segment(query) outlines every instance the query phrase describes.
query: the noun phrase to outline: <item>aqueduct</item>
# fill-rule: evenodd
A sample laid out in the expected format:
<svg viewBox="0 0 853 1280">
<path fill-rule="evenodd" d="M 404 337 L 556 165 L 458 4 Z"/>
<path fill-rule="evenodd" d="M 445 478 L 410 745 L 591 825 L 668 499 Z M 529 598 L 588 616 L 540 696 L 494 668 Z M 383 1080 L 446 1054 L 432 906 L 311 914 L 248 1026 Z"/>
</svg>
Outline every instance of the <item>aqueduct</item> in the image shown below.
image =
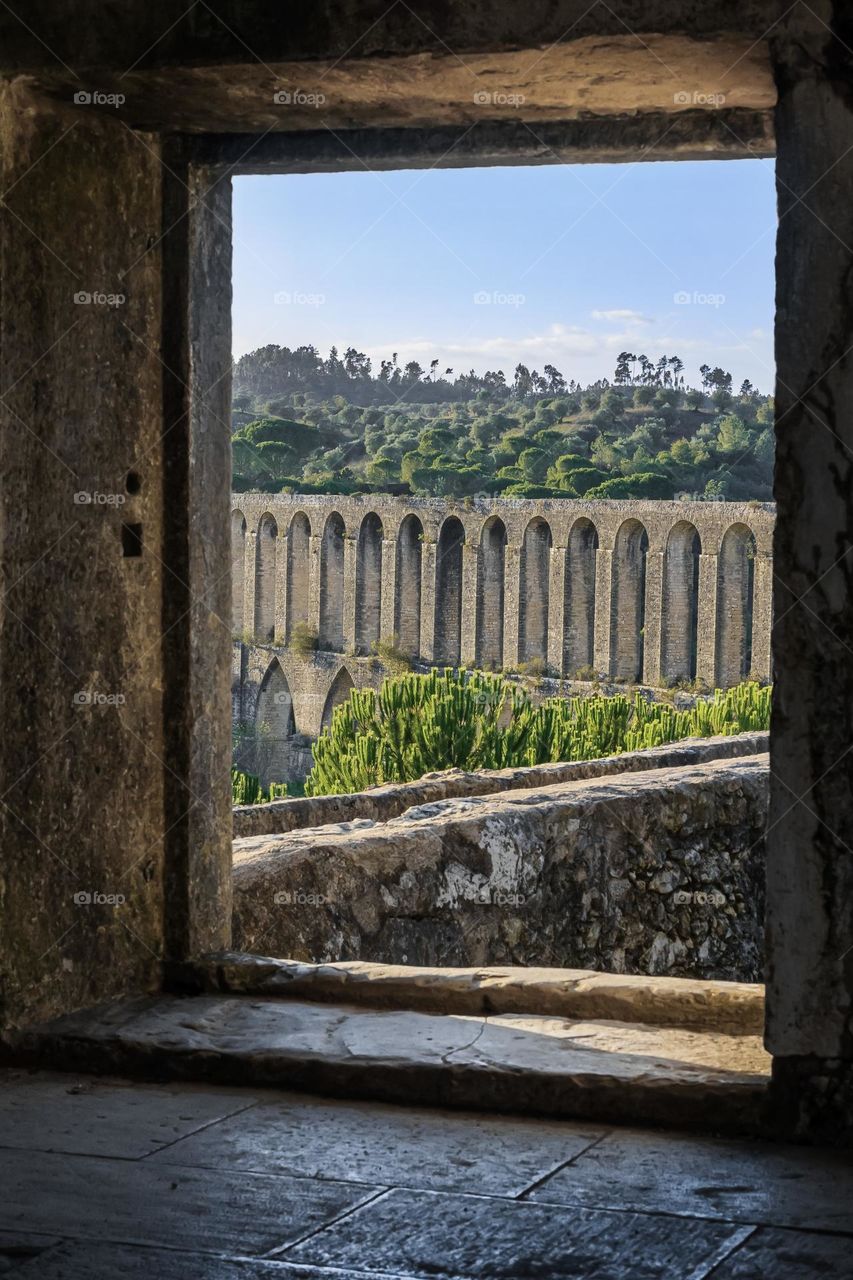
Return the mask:
<svg viewBox="0 0 853 1280">
<path fill-rule="evenodd" d="M 710 686 L 729 686 L 748 676 L 770 678 L 773 506 L 765 503 L 597 502 L 551 500 L 442 500 L 368 496 L 338 497 L 248 493 L 232 495 L 233 624 L 235 636 L 234 719 L 284 727 L 276 697 L 286 694 L 290 732 L 314 737 L 351 686 L 377 677 L 353 659 L 369 656 L 380 639 L 390 637 L 407 656 L 422 663 L 537 672 L 560 678 L 603 676 L 615 681 L 656 686 L 697 679 Z"/>
</svg>

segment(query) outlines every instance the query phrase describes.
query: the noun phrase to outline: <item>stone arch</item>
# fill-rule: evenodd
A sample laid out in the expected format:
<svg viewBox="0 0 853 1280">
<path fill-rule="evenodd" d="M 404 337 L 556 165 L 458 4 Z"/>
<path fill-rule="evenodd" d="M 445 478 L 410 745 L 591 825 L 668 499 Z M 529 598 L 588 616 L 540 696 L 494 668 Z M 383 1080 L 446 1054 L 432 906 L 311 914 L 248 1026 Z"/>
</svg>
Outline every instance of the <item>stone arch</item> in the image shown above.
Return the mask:
<svg viewBox="0 0 853 1280">
<path fill-rule="evenodd" d="M 598 533 L 593 523 L 588 518 L 579 518 L 572 526 L 568 539 L 564 586 L 564 631 L 563 650 L 564 670 L 569 675 L 593 665 L 594 655 L 596 556 L 599 544 Z"/>
<path fill-rule="evenodd" d="M 724 688 L 734 685 L 750 675 L 752 664 L 752 651 L 754 576 L 756 542 L 753 532 L 744 524 L 734 524 L 724 533 L 718 558 L 716 684 Z"/>
<path fill-rule="evenodd" d="M 321 723 L 321 730 L 330 726 L 335 708 L 343 703 L 348 699 L 351 692 L 355 687 L 353 679 L 348 669 L 343 665 L 336 674 L 329 689 L 324 705 Z"/>
<path fill-rule="evenodd" d="M 552 539 L 550 526 L 543 518 L 535 517 L 528 523 L 523 536 L 520 561 L 519 615 L 519 656 L 522 661 L 539 660 L 546 663 L 548 649 L 550 558 Z"/>
<path fill-rule="evenodd" d="M 380 638 L 382 584 L 382 560 L 383 526 L 380 517 L 374 512 L 369 512 L 363 519 L 358 533 L 356 560 L 355 605 L 355 641 L 357 653 L 369 653 Z"/>
<path fill-rule="evenodd" d="M 460 663 L 461 653 L 462 574 L 465 534 L 464 527 L 458 517 L 451 516 L 444 520 L 440 530 L 437 547 L 434 635 L 434 654 L 436 663 L 456 666 Z"/>
<path fill-rule="evenodd" d="M 615 539 L 612 563 L 612 582 L 610 627 L 611 675 L 630 682 L 642 681 L 643 676 L 644 652 L 646 562 L 649 544 L 647 531 L 641 522 L 635 519 L 628 519 L 620 526 Z"/>
<path fill-rule="evenodd" d="M 505 568 L 507 533 L 504 523 L 498 516 L 492 516 L 483 525 L 480 536 L 480 554 L 478 562 L 478 571 L 476 621 L 476 664 L 485 669 L 500 669 L 503 664 L 504 629 Z"/>
<path fill-rule="evenodd" d="M 326 520 L 322 537 L 320 553 L 320 611 L 319 648 L 327 650 L 342 651 L 344 646 L 344 552 L 345 528 L 343 519 L 339 513 L 333 511 Z"/>
<path fill-rule="evenodd" d="M 245 549 L 247 529 L 246 519 L 242 511 L 234 509 L 231 516 L 231 563 L 232 585 L 232 624 L 233 632 L 237 637 L 241 637 L 246 627 L 244 613 L 245 579 Z"/>
<path fill-rule="evenodd" d="M 694 680 L 697 673 L 699 582 L 701 539 L 696 527 L 688 521 L 679 521 L 670 531 L 666 545 L 664 558 L 661 621 L 662 643 L 661 672 L 665 681 Z"/>
<path fill-rule="evenodd" d="M 270 643 L 274 640 L 276 613 L 276 591 L 277 581 L 276 562 L 278 538 L 278 529 L 274 516 L 265 512 L 259 523 L 256 541 L 255 609 L 254 626 L 255 637 L 261 643 Z"/>
<path fill-rule="evenodd" d="M 285 633 L 287 643 L 291 640 L 295 628 L 308 626 L 310 612 L 310 549 L 311 527 L 309 519 L 304 512 L 297 512 L 290 521 L 287 549 L 287 612 Z"/>
<path fill-rule="evenodd" d="M 262 680 L 257 703 L 255 719 L 255 770 L 263 782 L 284 780 L 288 773 L 289 743 L 296 731 L 292 696 L 288 681 L 277 658 L 273 658 Z"/>
<path fill-rule="evenodd" d="M 403 651 L 414 657 L 420 654 L 420 644 L 422 592 L 423 524 L 415 514 L 409 514 L 403 520 L 397 533 L 395 585 L 394 629 L 398 644 Z"/>
</svg>

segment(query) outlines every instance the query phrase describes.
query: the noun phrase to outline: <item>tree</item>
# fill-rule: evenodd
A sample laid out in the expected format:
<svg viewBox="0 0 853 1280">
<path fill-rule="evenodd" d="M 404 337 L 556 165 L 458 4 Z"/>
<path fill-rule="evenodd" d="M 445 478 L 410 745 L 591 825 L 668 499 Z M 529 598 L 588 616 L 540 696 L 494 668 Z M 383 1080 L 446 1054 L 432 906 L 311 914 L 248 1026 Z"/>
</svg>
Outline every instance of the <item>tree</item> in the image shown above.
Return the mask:
<svg viewBox="0 0 853 1280">
<path fill-rule="evenodd" d="M 583 466 L 570 471 L 563 475 L 560 481 L 560 487 L 567 492 L 575 494 L 579 497 L 585 496 L 590 490 L 603 483 L 609 478 L 606 472 L 598 468 Z"/>
<path fill-rule="evenodd" d="M 747 426 L 741 418 L 734 414 L 728 414 L 720 420 L 717 435 L 718 446 L 723 453 L 740 453 L 750 447 L 750 436 Z"/>
<path fill-rule="evenodd" d="M 624 413 L 625 409 L 625 400 L 621 393 L 614 388 L 609 388 L 603 395 L 600 402 L 600 406 L 601 410 L 617 418 L 621 417 Z"/>
<path fill-rule="evenodd" d="M 549 458 L 548 454 L 544 449 L 538 448 L 529 448 L 522 451 L 519 456 L 518 463 L 527 479 L 534 481 L 542 481 L 548 468 Z"/>
<path fill-rule="evenodd" d="M 586 496 L 591 499 L 623 499 L 628 498 L 654 500 L 671 500 L 674 495 L 674 484 L 668 476 L 656 473 L 647 472 L 624 477 L 609 479 L 595 488 L 588 491 Z"/>
<path fill-rule="evenodd" d="M 690 442 L 684 438 L 679 438 L 673 442 L 669 450 L 672 460 L 677 464 L 681 466 L 688 466 L 692 464 L 693 460 L 693 451 Z"/>
<path fill-rule="evenodd" d="M 514 378 L 512 387 L 513 395 L 520 399 L 524 399 L 531 391 L 532 383 L 529 369 L 519 362 L 514 372 Z"/>
</svg>

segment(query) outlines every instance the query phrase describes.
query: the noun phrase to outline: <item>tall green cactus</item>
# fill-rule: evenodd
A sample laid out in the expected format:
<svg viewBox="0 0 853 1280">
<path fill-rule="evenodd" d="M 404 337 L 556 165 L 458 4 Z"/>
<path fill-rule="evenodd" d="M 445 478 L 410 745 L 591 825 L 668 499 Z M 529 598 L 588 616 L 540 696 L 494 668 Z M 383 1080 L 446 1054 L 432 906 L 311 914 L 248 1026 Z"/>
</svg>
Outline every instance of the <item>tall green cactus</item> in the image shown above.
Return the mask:
<svg viewBox="0 0 853 1280">
<path fill-rule="evenodd" d="M 314 766 L 304 787 L 307 795 L 350 792 L 387 782 L 411 781 L 433 771 L 456 767 L 474 769 L 528 766 L 545 762 L 589 759 L 661 745 L 687 737 L 737 733 L 769 727 L 770 689 L 750 682 L 725 691 L 718 689 L 710 700 L 700 699 L 690 710 L 678 710 L 668 704 L 649 702 L 641 694 L 547 699 L 536 706 L 518 685 L 497 674 L 433 669 L 426 675 L 408 674 L 387 678 L 378 693 L 370 689 L 353 690 L 347 702 L 338 707 L 314 747 Z"/>
<path fill-rule="evenodd" d="M 256 775 L 246 773 L 238 768 L 232 766 L 231 773 L 232 797 L 232 805 L 250 805 L 266 803 L 274 799 L 286 798 L 288 792 L 287 784 L 271 782 L 267 791 L 265 791 Z"/>
</svg>

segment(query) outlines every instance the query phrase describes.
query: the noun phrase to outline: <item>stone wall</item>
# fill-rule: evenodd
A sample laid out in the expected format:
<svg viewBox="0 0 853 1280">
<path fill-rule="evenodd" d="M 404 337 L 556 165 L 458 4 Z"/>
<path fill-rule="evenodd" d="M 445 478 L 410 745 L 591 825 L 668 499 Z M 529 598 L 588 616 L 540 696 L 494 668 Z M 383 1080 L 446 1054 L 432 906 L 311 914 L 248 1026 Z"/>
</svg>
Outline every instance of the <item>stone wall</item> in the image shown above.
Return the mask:
<svg viewBox="0 0 853 1280">
<path fill-rule="evenodd" d="M 311 961 L 358 959 L 407 964 L 551 966 L 746 981 L 762 978 L 765 839 L 769 760 L 763 755 L 451 800 L 418 806 L 383 824 L 363 820 L 275 836 L 260 836 L 237 842 L 234 860 L 234 945 L 241 950 Z"/>
<path fill-rule="evenodd" d="M 504 791 L 526 789 L 623 773 L 687 765 L 768 752 L 770 734 L 762 732 L 704 739 L 688 739 L 675 744 L 593 760 L 543 764 L 531 767 L 472 771 L 454 769 L 428 774 L 413 783 L 382 785 L 357 793 L 315 797 L 296 797 L 259 805 L 234 806 L 233 831 L 235 842 L 247 837 L 276 834 L 361 819 L 384 822 L 414 807 L 445 799 L 493 794 Z"/>
</svg>

